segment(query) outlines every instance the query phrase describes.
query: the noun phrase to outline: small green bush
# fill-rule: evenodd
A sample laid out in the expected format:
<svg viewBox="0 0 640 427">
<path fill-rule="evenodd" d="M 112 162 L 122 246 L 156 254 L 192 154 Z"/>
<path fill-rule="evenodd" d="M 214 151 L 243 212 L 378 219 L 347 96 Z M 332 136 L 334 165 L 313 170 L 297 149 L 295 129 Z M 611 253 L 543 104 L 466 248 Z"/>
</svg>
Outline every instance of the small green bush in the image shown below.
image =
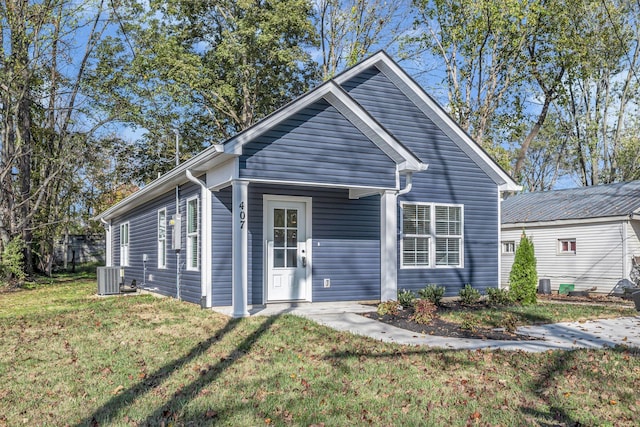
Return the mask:
<svg viewBox="0 0 640 427">
<path fill-rule="evenodd" d="M 404 309 L 408 309 L 412 308 L 413 305 L 415 300 L 415 296 L 413 292 L 409 290 L 404 289 L 400 291 L 399 290 L 397 295 L 397 299 L 400 304 Z"/>
<path fill-rule="evenodd" d="M 397 301 L 387 301 L 379 304 L 377 308 L 377 315 L 382 316 L 387 315 L 396 316 L 399 314 L 400 308 L 400 303 Z"/>
<path fill-rule="evenodd" d="M 470 284 L 466 284 L 464 288 L 460 290 L 459 294 L 461 303 L 465 305 L 472 305 L 479 301 L 481 295 L 479 291 L 473 288 Z"/>
<path fill-rule="evenodd" d="M 427 324 L 431 322 L 436 316 L 437 308 L 435 304 L 430 301 L 424 299 L 420 299 L 415 301 L 414 306 L 414 314 L 409 318 L 419 324 Z"/>
<path fill-rule="evenodd" d="M 21 237 L 18 236 L 12 239 L 4 248 L 0 262 L 0 281 L 5 279 L 9 280 L 14 279 L 22 282 L 26 276 L 24 272 L 24 262 L 23 255 L 24 243 Z"/>
<path fill-rule="evenodd" d="M 418 291 L 418 295 L 423 299 L 427 300 L 437 306 L 441 306 L 442 299 L 445 292 L 445 288 L 437 285 L 438 284 L 428 284 L 426 287 Z"/>
<path fill-rule="evenodd" d="M 488 304 L 494 306 L 503 306 L 512 304 L 513 302 L 512 298 L 509 293 L 507 289 L 493 288 L 488 288 L 487 290 Z"/>
<path fill-rule="evenodd" d="M 537 276 L 535 252 L 533 242 L 523 233 L 518 247 L 516 251 L 510 274 L 510 294 L 514 300 L 524 305 L 529 305 L 537 303 Z"/>
</svg>

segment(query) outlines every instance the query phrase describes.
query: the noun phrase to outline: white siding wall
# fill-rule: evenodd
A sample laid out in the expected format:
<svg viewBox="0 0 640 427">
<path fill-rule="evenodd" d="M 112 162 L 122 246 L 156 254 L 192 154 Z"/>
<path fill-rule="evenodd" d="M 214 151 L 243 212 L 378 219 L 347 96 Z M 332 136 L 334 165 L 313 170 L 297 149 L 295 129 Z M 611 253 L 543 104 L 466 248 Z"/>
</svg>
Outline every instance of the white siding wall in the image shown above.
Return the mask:
<svg viewBox="0 0 640 427">
<path fill-rule="evenodd" d="M 575 284 L 575 290 L 585 290 L 595 286 L 598 293 L 609 293 L 620 279 L 628 276 L 628 272 L 623 272 L 623 226 L 621 221 L 615 222 L 537 227 L 531 226 L 525 230 L 527 235 L 533 239 L 537 262 L 538 278 L 550 278 L 552 290 L 556 291 L 561 283 Z M 640 242 L 637 238 L 640 234 L 640 224 L 635 224 L 635 227 L 628 227 L 628 235 L 635 234 L 628 241 L 629 258 L 634 253 L 640 254 Z M 576 238 L 576 255 L 559 255 L 557 251 L 558 239 L 571 239 Z M 508 286 L 509 274 L 514 258 L 513 254 L 502 254 L 502 287 Z M 514 241 L 519 244 L 522 228 L 515 229 L 502 226 L 502 241 Z"/>
</svg>

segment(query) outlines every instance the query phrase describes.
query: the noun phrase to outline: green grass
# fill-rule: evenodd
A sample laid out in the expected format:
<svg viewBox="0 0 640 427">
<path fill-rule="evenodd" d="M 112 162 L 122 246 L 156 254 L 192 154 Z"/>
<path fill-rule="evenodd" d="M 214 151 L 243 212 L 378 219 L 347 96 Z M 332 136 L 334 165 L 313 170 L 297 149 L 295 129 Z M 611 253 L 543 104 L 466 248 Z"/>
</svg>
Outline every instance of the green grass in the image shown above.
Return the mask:
<svg viewBox="0 0 640 427">
<path fill-rule="evenodd" d="M 52 282 L 33 289 L 0 294 L 0 426 L 27 425 L 254 425 L 497 425 L 635 425 L 640 414 L 640 356 L 636 350 L 623 348 L 535 354 L 495 351 L 449 351 L 386 344 L 346 333 L 336 332 L 310 321 L 290 315 L 233 320 L 191 304 L 149 296 L 95 297 L 95 280 Z"/>
</svg>

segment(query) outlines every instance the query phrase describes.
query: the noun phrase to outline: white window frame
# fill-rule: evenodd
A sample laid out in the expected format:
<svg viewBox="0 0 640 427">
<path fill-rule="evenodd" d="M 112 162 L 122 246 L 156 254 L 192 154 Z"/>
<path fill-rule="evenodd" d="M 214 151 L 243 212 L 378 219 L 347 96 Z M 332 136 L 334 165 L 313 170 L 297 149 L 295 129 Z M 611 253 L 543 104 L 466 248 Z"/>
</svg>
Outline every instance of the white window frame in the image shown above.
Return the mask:
<svg viewBox="0 0 640 427">
<path fill-rule="evenodd" d="M 431 269 L 435 268 L 440 269 L 445 268 L 464 268 L 464 205 L 460 204 L 434 203 L 422 202 L 401 202 L 400 229 L 401 233 L 400 240 L 400 269 Z M 429 228 L 429 234 L 420 235 L 404 234 L 404 212 L 405 206 L 415 206 L 429 206 L 430 211 Z M 404 254 L 404 250 L 405 238 L 417 237 L 424 237 L 428 239 L 428 265 L 405 265 Z M 460 235 L 444 234 L 436 234 L 436 207 L 460 208 Z M 455 239 L 459 239 L 459 263 L 456 265 L 449 265 L 437 264 L 436 247 L 437 238 Z"/>
<path fill-rule="evenodd" d="M 198 197 L 196 196 L 186 200 L 186 229 L 187 243 L 186 247 L 187 255 L 187 270 L 197 271 L 199 268 L 199 264 L 200 250 L 199 245 L 200 241 L 199 237 L 200 225 L 200 217 L 201 217 L 199 209 L 200 205 Z M 191 220 L 190 209 L 191 203 L 195 201 L 195 206 L 196 220 L 194 225 L 195 227 L 195 231 L 190 231 Z M 194 247 L 195 249 L 195 260 L 194 257 Z"/>
<path fill-rule="evenodd" d="M 129 266 L 130 252 L 130 225 L 129 221 L 124 223 L 120 224 L 120 234 L 119 238 L 120 242 L 120 266 Z M 123 235 L 127 235 L 125 239 L 123 239 Z M 126 232 L 124 231 L 126 228 Z"/>
<path fill-rule="evenodd" d="M 562 238 L 557 240 L 557 255 L 566 256 L 575 256 L 577 252 L 577 242 L 576 238 Z M 563 243 L 567 243 L 568 250 L 563 250 Z M 574 250 L 571 250 L 571 243 L 573 243 Z"/>
<path fill-rule="evenodd" d="M 158 224 L 157 225 L 157 237 L 158 241 L 157 254 L 157 258 L 158 260 L 157 265 L 159 269 L 167 269 L 167 211 L 166 207 L 158 210 L 157 217 Z M 160 216 L 163 215 L 163 218 Z"/>
<path fill-rule="evenodd" d="M 511 240 L 509 241 L 502 241 L 502 254 L 511 255 L 515 254 L 516 246 L 516 245 L 515 241 Z"/>
</svg>

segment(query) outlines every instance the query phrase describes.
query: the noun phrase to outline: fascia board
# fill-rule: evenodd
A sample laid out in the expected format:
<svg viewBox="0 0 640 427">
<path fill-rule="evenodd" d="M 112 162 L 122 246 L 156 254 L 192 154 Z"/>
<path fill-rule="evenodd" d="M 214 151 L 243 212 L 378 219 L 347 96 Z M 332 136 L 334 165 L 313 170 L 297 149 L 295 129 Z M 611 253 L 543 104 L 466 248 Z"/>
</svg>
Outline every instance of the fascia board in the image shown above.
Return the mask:
<svg viewBox="0 0 640 427">
<path fill-rule="evenodd" d="M 536 221 L 512 223 L 501 223 L 501 229 L 520 229 L 548 227 L 554 227 L 570 225 L 580 225 L 612 222 L 616 222 L 629 220 L 630 216 L 614 216 L 612 217 L 604 217 L 580 219 L 571 219 L 548 221 Z"/>
<path fill-rule="evenodd" d="M 436 101 L 432 98 L 403 70 L 384 52 L 380 51 L 364 61 L 336 76 L 334 80 L 341 84 L 370 67 L 375 66 L 388 78 L 428 117 L 481 168 L 490 176 L 495 183 L 499 185 L 502 191 L 519 191 L 523 188 L 517 184 L 446 112 Z"/>
<path fill-rule="evenodd" d="M 171 188 L 177 185 L 181 185 L 188 181 L 186 177 L 186 170 L 205 172 L 198 169 L 201 166 L 208 163 L 221 156 L 224 152 L 224 148 L 218 144 L 214 144 L 204 150 L 198 155 L 186 161 L 160 177 L 114 205 L 92 219 L 95 220 L 112 218 L 117 215 L 151 200 L 156 197 L 161 195 Z"/>
</svg>

